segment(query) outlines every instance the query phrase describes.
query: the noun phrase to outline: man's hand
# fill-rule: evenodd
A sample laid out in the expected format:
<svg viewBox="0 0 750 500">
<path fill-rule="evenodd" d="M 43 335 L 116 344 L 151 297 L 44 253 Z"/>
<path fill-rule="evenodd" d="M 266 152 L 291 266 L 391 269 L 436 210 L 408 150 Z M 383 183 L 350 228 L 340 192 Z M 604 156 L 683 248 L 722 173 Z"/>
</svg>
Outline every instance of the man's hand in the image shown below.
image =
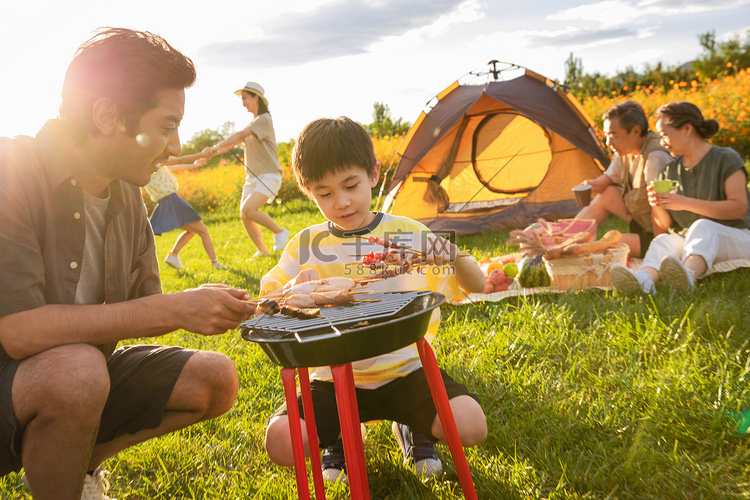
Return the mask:
<svg viewBox="0 0 750 500">
<path fill-rule="evenodd" d="M 588 185 L 592 186 L 592 193 L 600 193 L 604 191 L 609 185 L 613 184 L 612 180 L 606 175 L 603 174 L 595 179 L 590 179 L 584 180 L 582 184 Z"/>
<path fill-rule="evenodd" d="M 224 284 L 206 284 L 194 289 L 189 289 L 174 296 L 181 300 L 181 328 L 191 332 L 203 335 L 217 335 L 238 327 L 240 323 L 252 317 L 256 306 L 247 301 L 250 297 L 246 290 L 237 289 Z"/>
</svg>

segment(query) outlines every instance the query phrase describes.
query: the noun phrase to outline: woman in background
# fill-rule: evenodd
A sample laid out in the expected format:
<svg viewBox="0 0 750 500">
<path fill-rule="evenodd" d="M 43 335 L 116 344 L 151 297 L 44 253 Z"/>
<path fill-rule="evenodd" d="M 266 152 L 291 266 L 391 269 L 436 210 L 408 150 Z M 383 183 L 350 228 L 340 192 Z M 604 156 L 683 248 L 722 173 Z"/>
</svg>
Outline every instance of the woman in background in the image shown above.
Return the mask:
<svg viewBox="0 0 750 500">
<path fill-rule="evenodd" d="M 242 98 L 242 104 L 254 117 L 250 124 L 244 129 L 210 147 L 205 148 L 203 152 L 211 156 L 230 150 L 241 143 L 244 143 L 246 176 L 240 208 L 242 221 L 248 234 L 258 250 L 252 258 L 270 255 L 263 240 L 259 225 L 265 227 L 273 232 L 274 236 L 273 252 L 282 251 L 289 237 L 289 230 L 281 228 L 271 217 L 260 209 L 264 204 L 273 202 L 282 184 L 282 169 L 278 157 L 276 138 L 263 87 L 255 82 L 247 82 L 245 86 L 234 93 Z"/>
<path fill-rule="evenodd" d="M 675 192 L 661 194 L 648 187 L 649 204 L 653 207 L 652 216 L 656 235 L 649 247 L 640 269 L 634 272 L 622 265 L 612 266 L 611 277 L 614 287 L 622 293 L 628 294 L 642 291 L 651 294 L 662 280 L 676 290 L 684 291 L 693 289 L 696 280 L 708 276 L 715 262 L 750 258 L 750 193 L 747 187 L 747 172 L 743 160 L 737 152 L 730 148 L 714 146 L 707 142 L 718 130 L 719 124 L 713 119 L 705 120 L 698 106 L 687 102 L 670 102 L 658 108 L 656 127 L 662 143 L 675 158 L 666 167 L 660 178 L 679 182 Z"/>
</svg>

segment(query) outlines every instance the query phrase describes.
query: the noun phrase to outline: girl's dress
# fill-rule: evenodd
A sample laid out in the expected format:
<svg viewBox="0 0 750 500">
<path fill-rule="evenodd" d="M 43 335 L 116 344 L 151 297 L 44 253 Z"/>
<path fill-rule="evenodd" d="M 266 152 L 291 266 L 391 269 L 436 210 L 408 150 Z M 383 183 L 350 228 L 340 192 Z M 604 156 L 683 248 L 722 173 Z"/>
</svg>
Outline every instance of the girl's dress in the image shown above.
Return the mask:
<svg viewBox="0 0 750 500">
<path fill-rule="evenodd" d="M 157 204 L 149 219 L 155 235 L 159 235 L 202 219 L 198 212 L 177 194 L 179 186 L 177 179 L 166 166 L 161 165 L 157 172 L 153 174 L 150 182 L 145 188 L 151 199 Z"/>
</svg>

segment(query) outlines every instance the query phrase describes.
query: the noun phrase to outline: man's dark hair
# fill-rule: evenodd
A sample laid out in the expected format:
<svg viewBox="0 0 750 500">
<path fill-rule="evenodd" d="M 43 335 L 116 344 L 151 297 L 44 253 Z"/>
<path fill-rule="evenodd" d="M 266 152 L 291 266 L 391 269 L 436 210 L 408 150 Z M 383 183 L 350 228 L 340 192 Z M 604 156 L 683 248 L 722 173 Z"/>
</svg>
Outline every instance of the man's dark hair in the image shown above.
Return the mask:
<svg viewBox="0 0 750 500">
<path fill-rule="evenodd" d="M 309 195 L 309 183 L 320 181 L 329 173 L 334 173 L 354 167 L 361 167 L 367 172 L 368 176 L 372 176 L 377 162 L 371 138 L 363 126 L 347 117 L 343 116 L 335 119 L 325 118 L 316 120 L 307 125 L 301 132 L 292 152 L 292 165 L 299 188 Z"/>
<path fill-rule="evenodd" d="M 620 126 L 624 128 L 628 134 L 631 132 L 634 126 L 638 125 L 640 128 L 640 136 L 643 137 L 648 133 L 649 127 L 648 120 L 644 111 L 640 104 L 633 101 L 626 101 L 610 108 L 603 114 L 602 119 L 611 121 L 616 118 Z"/>
<path fill-rule="evenodd" d="M 68 68 L 63 85 L 60 117 L 69 121 L 82 138 L 89 134 L 97 134 L 92 117 L 93 103 L 100 98 L 110 98 L 118 107 L 124 118 L 128 135 L 137 135 L 136 127 L 141 116 L 158 104 L 158 92 L 165 89 L 183 89 L 189 87 L 195 82 L 196 74 L 193 62 L 159 36 L 152 33 L 121 28 L 104 28 L 80 46 Z"/>
</svg>

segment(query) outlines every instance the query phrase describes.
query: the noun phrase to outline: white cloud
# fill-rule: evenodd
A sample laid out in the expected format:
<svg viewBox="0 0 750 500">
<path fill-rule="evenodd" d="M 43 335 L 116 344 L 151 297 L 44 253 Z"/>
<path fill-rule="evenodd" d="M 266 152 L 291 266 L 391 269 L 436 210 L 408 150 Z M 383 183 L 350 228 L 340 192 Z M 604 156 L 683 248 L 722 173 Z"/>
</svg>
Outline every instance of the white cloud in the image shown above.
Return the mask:
<svg viewBox="0 0 750 500">
<path fill-rule="evenodd" d="M 606 29 L 611 27 L 625 25 L 642 16 L 643 12 L 636 7 L 628 2 L 617 0 L 608 0 L 603 2 L 585 4 L 558 12 L 547 17 L 547 19 L 555 21 L 583 21 L 595 23 L 601 29 Z"/>
<path fill-rule="evenodd" d="M 737 8 L 750 3 L 750 0 L 714 0 L 709 2 L 704 0 L 641 0 L 637 5 L 638 8 L 647 8 L 649 13 L 666 15 L 679 14 L 689 14 Z"/>
<path fill-rule="evenodd" d="M 720 41 L 727 41 L 732 39 L 737 38 L 743 39 L 748 37 L 750 33 L 750 25 L 740 29 L 729 31 L 716 36 Z"/>
<path fill-rule="evenodd" d="M 558 12 L 547 17 L 548 20 L 570 22 L 579 21 L 596 23 L 600 28 L 608 28 L 627 25 L 634 23 L 643 24 L 663 20 L 667 17 L 684 16 L 736 8 L 745 5 L 750 4 L 750 0 L 711 1 L 699 0 L 643 0 L 639 2 L 635 2 L 624 0 L 604 0 L 606 1 L 585 4 Z"/>
<path fill-rule="evenodd" d="M 453 25 L 461 23 L 469 23 L 482 18 L 483 14 L 481 11 L 481 7 L 477 0 L 468 0 L 461 4 L 453 11 L 442 15 L 431 25 L 415 30 L 417 35 L 423 35 L 430 38 L 434 38 L 445 34 Z"/>
<path fill-rule="evenodd" d="M 511 45 L 516 48 L 522 47 L 535 49 L 552 48 L 567 50 L 577 50 L 627 42 L 629 40 L 647 38 L 655 34 L 655 29 L 650 28 L 638 29 L 619 28 L 615 29 L 601 29 L 583 28 L 568 26 L 564 28 L 553 30 L 528 30 L 509 32 L 497 32 L 488 36 L 477 37 L 472 45 L 495 45 L 504 47 Z"/>
<path fill-rule="evenodd" d="M 270 19 L 264 24 L 263 37 L 245 38 L 232 41 L 207 44 L 199 50 L 199 57 L 208 64 L 219 66 L 231 66 L 241 64 L 257 67 L 281 67 L 366 53 L 373 44 L 389 36 L 398 36 L 412 30 L 432 25 L 466 2 L 459 0 L 414 0 L 407 2 L 396 0 L 384 0 L 374 3 L 363 0 L 340 0 L 303 13 L 290 13 Z"/>
</svg>

